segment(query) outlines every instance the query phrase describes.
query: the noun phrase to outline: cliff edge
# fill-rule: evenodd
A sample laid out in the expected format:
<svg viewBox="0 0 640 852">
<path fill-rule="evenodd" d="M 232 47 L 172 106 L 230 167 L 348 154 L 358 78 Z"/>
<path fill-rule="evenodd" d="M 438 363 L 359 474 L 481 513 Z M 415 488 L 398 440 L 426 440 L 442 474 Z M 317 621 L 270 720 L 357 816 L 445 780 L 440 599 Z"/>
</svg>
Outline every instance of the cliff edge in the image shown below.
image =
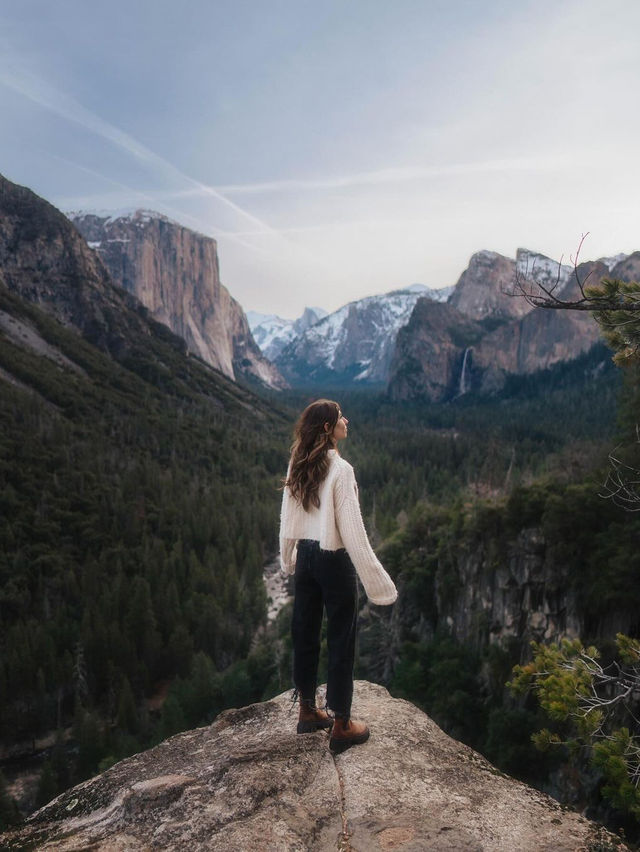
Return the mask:
<svg viewBox="0 0 640 852">
<path fill-rule="evenodd" d="M 477 753 L 447 736 L 426 715 L 407 701 L 394 699 L 379 685 L 358 681 L 354 701 L 356 715 L 368 720 L 372 734 L 370 741 L 335 758 L 328 751 L 326 733 L 296 736 L 290 691 L 264 703 L 222 713 L 211 726 L 176 735 L 155 748 L 122 761 L 104 773 L 68 791 L 34 814 L 19 830 L 6 834 L 0 841 L 1 849 L 76 850 L 239 850 L 293 852 L 340 850 L 344 852 L 415 852 L 419 850 L 493 852 L 591 852 L 596 849 L 627 849 L 618 839 L 576 813 L 563 809 L 554 799 L 500 773 Z"/>
<path fill-rule="evenodd" d="M 167 326 L 185 341 L 189 350 L 230 378 L 253 378 L 269 387 L 282 388 L 287 385 L 276 368 L 262 354 L 253 338 L 243 309 L 221 282 L 216 240 L 195 232 L 151 211 L 138 210 L 130 215 L 115 217 L 90 214 L 68 214 L 71 221 L 104 263 L 111 277 L 116 284 L 132 294 L 146 307 L 153 318 Z"/>
</svg>

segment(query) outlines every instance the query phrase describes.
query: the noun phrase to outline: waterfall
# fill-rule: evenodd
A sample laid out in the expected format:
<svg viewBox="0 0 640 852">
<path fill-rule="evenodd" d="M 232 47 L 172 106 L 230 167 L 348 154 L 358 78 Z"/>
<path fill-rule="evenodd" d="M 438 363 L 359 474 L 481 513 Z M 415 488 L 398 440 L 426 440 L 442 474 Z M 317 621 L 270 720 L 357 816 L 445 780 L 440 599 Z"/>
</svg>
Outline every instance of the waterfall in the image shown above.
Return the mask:
<svg viewBox="0 0 640 852">
<path fill-rule="evenodd" d="M 468 346 L 465 350 L 463 358 L 462 367 L 459 383 L 458 392 L 457 396 L 461 396 L 469 391 L 467 372 L 467 362 L 470 351 L 472 350 Z"/>
</svg>

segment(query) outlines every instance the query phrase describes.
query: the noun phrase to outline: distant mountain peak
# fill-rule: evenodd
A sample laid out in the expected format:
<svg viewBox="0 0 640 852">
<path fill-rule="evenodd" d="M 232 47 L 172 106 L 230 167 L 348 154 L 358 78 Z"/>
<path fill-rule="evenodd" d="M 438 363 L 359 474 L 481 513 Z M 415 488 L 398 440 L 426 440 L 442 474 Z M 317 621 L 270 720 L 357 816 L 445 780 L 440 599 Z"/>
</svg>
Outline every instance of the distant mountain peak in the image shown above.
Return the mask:
<svg viewBox="0 0 640 852">
<path fill-rule="evenodd" d="M 319 307 L 305 307 L 301 316 L 294 320 L 283 318 L 274 314 L 265 314 L 253 311 L 247 312 L 247 318 L 254 339 L 264 355 L 273 362 L 282 351 L 296 336 L 304 332 L 327 315 L 327 311 Z"/>
<path fill-rule="evenodd" d="M 277 370 L 267 361 L 253 339 L 242 308 L 220 281 L 216 240 L 191 230 L 154 211 L 137 208 L 132 210 L 111 211 L 107 216 L 89 212 L 68 215 L 89 246 L 97 251 L 115 283 L 136 296 L 156 320 L 166 325 L 186 341 L 189 350 L 232 379 L 243 377 L 273 387 L 282 387 L 284 383 Z"/>
<path fill-rule="evenodd" d="M 476 320 L 481 320 L 487 317 L 502 318 L 520 317 L 532 309 L 525 299 L 509 299 L 505 294 L 513 290 L 517 274 L 516 261 L 494 251 L 482 250 L 473 254 L 466 269 L 460 277 L 449 300 L 450 305 L 464 314 Z"/>
<path fill-rule="evenodd" d="M 424 285 L 412 285 L 412 287 L 366 297 L 349 302 L 294 337 L 275 359 L 276 365 L 291 383 L 302 385 L 309 383 L 372 384 L 385 382 L 393 353 L 397 332 L 408 320 L 417 301 L 430 292 Z"/>
<path fill-rule="evenodd" d="M 557 286 L 562 289 L 568 280 L 573 271 L 573 266 L 565 265 L 538 252 L 523 248 L 518 248 L 516 254 L 516 272 L 518 277 L 541 285 L 547 289 Z"/>
<path fill-rule="evenodd" d="M 136 207 L 127 207 L 114 210 L 85 209 L 74 211 L 66 211 L 65 214 L 72 222 L 88 217 L 94 217 L 101 220 L 106 224 L 111 224 L 119 220 L 126 220 L 139 224 L 146 224 L 154 220 L 164 221 L 178 226 L 179 227 L 185 227 L 183 225 L 163 214 L 149 209 Z"/>
<path fill-rule="evenodd" d="M 598 262 L 605 264 L 609 269 L 611 271 L 614 267 L 623 262 L 627 259 L 630 255 L 624 253 L 620 253 L 614 256 L 599 258 Z"/>
</svg>

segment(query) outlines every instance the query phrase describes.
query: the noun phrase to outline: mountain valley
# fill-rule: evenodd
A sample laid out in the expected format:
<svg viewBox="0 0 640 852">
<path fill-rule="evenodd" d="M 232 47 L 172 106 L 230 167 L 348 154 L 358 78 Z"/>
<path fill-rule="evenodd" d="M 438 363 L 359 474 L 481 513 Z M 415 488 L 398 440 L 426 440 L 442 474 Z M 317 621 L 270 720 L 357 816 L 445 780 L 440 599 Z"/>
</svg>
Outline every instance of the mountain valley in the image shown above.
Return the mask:
<svg viewBox="0 0 640 852">
<path fill-rule="evenodd" d="M 633 416 L 633 374 L 616 369 L 591 317 L 535 310 L 502 292 L 514 275 L 554 282 L 555 263 L 522 249 L 514 261 L 486 251 L 474 256 L 455 290 L 431 299 L 420 286 L 358 301 L 324 317 L 309 308 L 295 325 L 249 315 L 257 339 L 274 347 L 277 373 L 251 345 L 252 333 L 221 288 L 209 308 L 214 277 L 200 278 L 207 299 L 198 302 L 197 268 L 216 265 L 215 245 L 200 241 L 156 217 L 100 222 L 82 238 L 68 218 L 29 191 L 5 181 L 0 184 L 0 616 L 0 747 L 8 788 L 0 777 L 0 804 L 19 789 L 23 814 L 119 760 L 189 728 L 210 723 L 221 710 L 278 696 L 289 684 L 290 644 L 287 606 L 270 621 L 262 570 L 275 558 L 278 510 L 292 423 L 312 392 L 336 394 L 351 423 L 345 456 L 357 469 L 365 520 L 374 544 L 399 584 L 400 598 L 392 613 L 383 614 L 363 601 L 358 671 L 425 709 L 450 733 L 490 756 L 498 767 L 575 802 L 558 779 L 558 765 L 537 755 L 529 742 L 540 715 L 509 697 L 503 688 L 512 664 L 527 659 L 529 639 L 556 640 L 565 635 L 608 640 L 617 629 L 636 633 L 634 585 L 636 523 L 598 496 L 612 446 L 633 436 L 615 421 L 621 390 L 627 421 Z M 146 278 L 140 272 L 129 293 L 108 269 L 97 236 L 112 240 L 121 269 L 150 270 L 152 299 L 143 304 L 134 293 Z M 640 253 L 579 266 L 580 275 L 639 277 Z M 221 307 L 223 363 L 197 350 L 209 312 Z M 179 266 L 184 272 L 164 314 L 157 301 Z M 21 760 L 37 766 L 35 781 L 21 789 Z M 571 293 L 573 270 L 560 270 L 561 293 Z M 588 805 L 599 818 L 608 818 L 592 789 Z M 141 232 L 132 255 L 117 245 Z M 181 263 L 160 263 L 181 245 Z M 0 822 L 14 817 L 2 804 Z M 246 347 L 233 343 L 239 327 Z"/>
</svg>

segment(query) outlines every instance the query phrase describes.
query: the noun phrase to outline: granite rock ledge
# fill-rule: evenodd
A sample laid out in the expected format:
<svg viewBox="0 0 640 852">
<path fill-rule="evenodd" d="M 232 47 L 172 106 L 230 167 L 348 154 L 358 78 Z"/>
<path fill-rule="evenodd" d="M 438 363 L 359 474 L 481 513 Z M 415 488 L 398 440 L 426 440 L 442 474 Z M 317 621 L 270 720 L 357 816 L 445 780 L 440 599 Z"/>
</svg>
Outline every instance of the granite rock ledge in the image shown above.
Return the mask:
<svg viewBox="0 0 640 852">
<path fill-rule="evenodd" d="M 356 715 L 368 720 L 372 733 L 370 741 L 335 758 L 328 752 L 326 732 L 297 737 L 290 691 L 264 703 L 222 713 L 211 726 L 179 734 L 148 751 L 122 761 L 104 773 L 62 794 L 35 814 L 23 826 L 0 839 L 1 849 L 113 852 L 148 850 L 264 850 L 270 852 L 298 852 L 340 850 L 344 852 L 417 852 L 422 849 L 443 852 L 590 852 L 595 848 L 627 849 L 621 841 L 586 819 L 561 807 L 554 799 L 500 773 L 480 755 L 444 734 L 428 716 L 406 701 L 391 698 L 383 687 L 359 680 L 355 693 Z"/>
</svg>

